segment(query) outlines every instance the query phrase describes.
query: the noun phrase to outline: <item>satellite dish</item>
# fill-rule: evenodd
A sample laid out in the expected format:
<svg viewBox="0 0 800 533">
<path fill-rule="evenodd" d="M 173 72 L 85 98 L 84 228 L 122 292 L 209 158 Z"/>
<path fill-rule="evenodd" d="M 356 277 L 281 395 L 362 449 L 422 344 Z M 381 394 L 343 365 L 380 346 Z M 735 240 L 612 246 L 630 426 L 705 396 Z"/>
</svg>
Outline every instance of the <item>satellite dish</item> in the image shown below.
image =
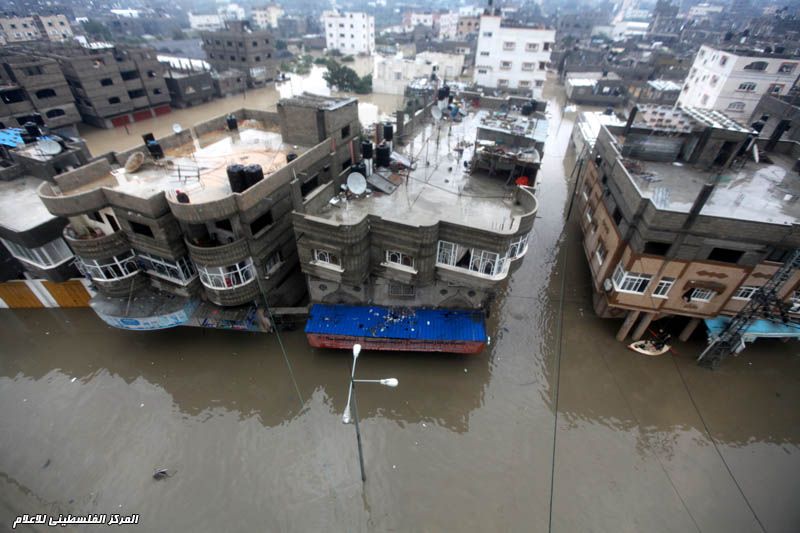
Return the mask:
<svg viewBox="0 0 800 533">
<path fill-rule="evenodd" d="M 172 127 L 173 132 L 177 134 L 181 132 L 182 130 L 182 126 L 177 122 L 173 124 Z"/>
<path fill-rule="evenodd" d="M 37 141 L 37 148 L 45 155 L 50 155 L 50 156 L 59 154 L 62 150 L 62 148 L 57 141 L 50 139 L 45 139 Z"/>
<path fill-rule="evenodd" d="M 441 109 L 437 106 L 432 106 L 431 109 L 431 115 L 433 116 L 434 120 L 438 121 L 442 119 L 443 114 Z"/>
<path fill-rule="evenodd" d="M 347 186 L 350 191 L 354 194 L 358 195 L 362 194 L 366 192 L 367 184 L 366 180 L 363 175 L 357 172 L 353 172 L 348 175 L 347 182 Z"/>
<path fill-rule="evenodd" d="M 134 173 L 141 167 L 145 160 L 145 155 L 141 152 L 136 152 L 130 155 L 125 164 L 125 171 L 130 173 Z"/>
</svg>

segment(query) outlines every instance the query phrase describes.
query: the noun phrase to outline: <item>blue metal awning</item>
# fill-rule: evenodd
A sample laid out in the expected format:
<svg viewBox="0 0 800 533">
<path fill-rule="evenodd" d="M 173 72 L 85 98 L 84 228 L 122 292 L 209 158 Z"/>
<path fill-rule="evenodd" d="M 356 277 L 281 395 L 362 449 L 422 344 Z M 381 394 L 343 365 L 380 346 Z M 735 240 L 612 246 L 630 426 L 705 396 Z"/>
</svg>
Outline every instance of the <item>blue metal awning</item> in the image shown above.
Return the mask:
<svg viewBox="0 0 800 533">
<path fill-rule="evenodd" d="M 743 337 L 746 342 L 751 342 L 758 338 L 800 338 L 800 324 L 790 322 L 786 324 L 779 322 L 768 320 L 759 319 L 754 321 L 744 330 Z M 723 317 L 718 317 L 711 319 L 706 319 L 705 324 L 708 329 L 710 338 L 716 337 L 723 331 L 731 319 Z"/>
<path fill-rule="evenodd" d="M 314 304 L 311 308 L 305 330 L 307 334 L 317 334 L 340 335 L 352 337 L 401 339 L 432 341 L 486 341 L 487 338 L 483 311 L 413 308 L 395 308 L 379 306 L 365 306 Z"/>
</svg>

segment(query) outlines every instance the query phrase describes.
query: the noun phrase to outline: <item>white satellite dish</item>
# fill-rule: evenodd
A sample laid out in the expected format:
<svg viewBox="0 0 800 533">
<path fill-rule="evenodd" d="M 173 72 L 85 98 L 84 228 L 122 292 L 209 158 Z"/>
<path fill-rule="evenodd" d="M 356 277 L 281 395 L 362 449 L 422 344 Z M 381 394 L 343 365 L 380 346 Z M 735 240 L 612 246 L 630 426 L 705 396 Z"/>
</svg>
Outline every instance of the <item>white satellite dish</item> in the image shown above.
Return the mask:
<svg viewBox="0 0 800 533">
<path fill-rule="evenodd" d="M 174 123 L 172 126 L 172 128 L 173 132 L 177 134 L 181 132 L 182 130 L 182 126 L 178 123 Z"/>
<path fill-rule="evenodd" d="M 354 194 L 358 195 L 362 194 L 366 192 L 367 184 L 366 180 L 362 174 L 355 172 L 348 174 L 347 182 L 347 186 L 350 192 Z"/>
<path fill-rule="evenodd" d="M 57 141 L 50 139 L 42 139 L 37 142 L 37 147 L 41 152 L 42 154 L 51 156 L 61 153 L 62 148 Z"/>
<path fill-rule="evenodd" d="M 431 113 L 434 119 L 434 120 L 438 121 L 442 119 L 443 114 L 441 109 L 437 106 L 432 106 L 431 109 Z"/>
</svg>

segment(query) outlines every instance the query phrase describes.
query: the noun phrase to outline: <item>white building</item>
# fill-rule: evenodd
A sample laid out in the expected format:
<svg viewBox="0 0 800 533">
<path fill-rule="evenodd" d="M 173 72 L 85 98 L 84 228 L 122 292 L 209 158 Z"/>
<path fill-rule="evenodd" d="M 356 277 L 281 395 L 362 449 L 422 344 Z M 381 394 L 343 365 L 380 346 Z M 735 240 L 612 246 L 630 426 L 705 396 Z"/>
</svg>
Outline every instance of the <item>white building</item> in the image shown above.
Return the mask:
<svg viewBox="0 0 800 533">
<path fill-rule="evenodd" d="M 284 12 L 281 6 L 276 4 L 270 4 L 261 8 L 254 8 L 252 11 L 252 18 L 254 22 L 259 28 L 266 29 L 270 28 L 274 29 L 278 27 L 278 20 L 283 16 Z"/>
<path fill-rule="evenodd" d="M 436 15 L 432 12 L 404 12 L 403 22 L 405 29 L 408 31 L 419 25 L 425 26 L 433 28 Z"/>
<path fill-rule="evenodd" d="M 706 3 L 701 3 L 689 8 L 686 18 L 696 20 L 703 20 L 715 15 L 722 13 L 724 10 L 723 6 Z"/>
<path fill-rule="evenodd" d="M 124 8 L 126 9 L 111 9 L 110 12 L 118 17 L 123 18 L 139 18 L 140 14 L 140 10 L 134 9 Z"/>
<path fill-rule="evenodd" d="M 362 12 L 339 12 L 327 11 L 321 16 L 326 38 L 326 47 L 330 50 L 336 49 L 345 54 L 352 54 L 359 53 L 372 54 L 375 49 L 375 24 L 374 17 Z"/>
<path fill-rule="evenodd" d="M 190 12 L 188 16 L 191 29 L 201 31 L 215 31 L 223 28 L 223 17 L 218 14 L 194 14 Z"/>
<path fill-rule="evenodd" d="M 433 52 L 418 53 L 415 59 L 406 59 L 401 56 L 387 57 L 380 56 L 376 58 L 373 74 L 373 92 L 385 94 L 403 95 L 407 85 L 416 79 L 423 78 L 429 79 L 433 73 L 441 80 L 453 80 L 461 75 L 464 65 L 464 54 L 449 54 Z"/>
<path fill-rule="evenodd" d="M 239 5 L 235 3 L 231 3 L 218 8 L 218 14 L 220 14 L 224 20 L 245 20 L 245 9 Z"/>
<path fill-rule="evenodd" d="M 647 35 L 650 24 L 647 22 L 628 20 L 623 20 L 623 21 L 615 23 L 612 28 L 611 35 L 612 40 L 617 41 L 621 41 L 626 40 L 630 37 Z"/>
<path fill-rule="evenodd" d="M 485 15 L 480 18 L 480 27 L 475 61 L 474 80 L 479 86 L 502 89 L 531 90 L 534 98 L 541 98 L 541 89 L 544 84 L 555 39 L 555 30 L 525 27 L 501 23 L 501 17 Z"/>
<path fill-rule="evenodd" d="M 744 50 L 721 50 L 703 44 L 698 52 L 678 98 L 678 105 L 685 107 L 697 107 L 722 111 L 733 118 L 748 121 L 761 97 L 765 94 L 777 96 L 786 95 L 797 79 L 800 72 L 798 65 L 800 60 L 776 54 L 767 54 Z"/>
</svg>

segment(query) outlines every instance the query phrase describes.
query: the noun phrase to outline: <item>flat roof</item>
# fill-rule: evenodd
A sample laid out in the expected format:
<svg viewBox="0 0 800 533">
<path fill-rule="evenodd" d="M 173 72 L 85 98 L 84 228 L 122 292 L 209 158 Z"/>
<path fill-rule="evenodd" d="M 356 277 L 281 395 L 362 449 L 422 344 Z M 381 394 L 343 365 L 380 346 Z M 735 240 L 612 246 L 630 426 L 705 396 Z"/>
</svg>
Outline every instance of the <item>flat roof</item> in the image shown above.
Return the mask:
<svg viewBox="0 0 800 533">
<path fill-rule="evenodd" d="M 0 181 L 0 225 L 18 233 L 32 229 L 52 220 L 56 217 L 49 212 L 37 194 L 38 187 L 42 184 L 43 180 L 31 177 L 22 177 L 8 181 Z"/>
<path fill-rule="evenodd" d="M 680 91 L 682 88 L 682 86 L 674 81 L 668 80 L 656 79 L 658 80 L 650 80 L 646 83 L 654 89 L 660 91 Z"/>
<path fill-rule="evenodd" d="M 149 198 L 162 191 L 174 194 L 177 189 L 186 192 L 194 204 L 225 198 L 232 193 L 227 175 L 227 166 L 233 164 L 261 164 L 265 178 L 287 164 L 286 156 L 293 152 L 300 155 L 308 149 L 283 143 L 280 133 L 254 128 L 241 128 L 238 132 L 215 130 L 203 135 L 199 138 L 173 149 L 165 150 L 165 158 L 155 161 L 148 160 L 137 172 L 127 172 L 124 166 L 113 170 L 109 174 L 79 188 L 69 190 L 66 195 L 75 194 L 99 187 L 109 188 L 142 198 Z M 148 154 L 143 145 L 140 151 Z"/>
<path fill-rule="evenodd" d="M 340 97 L 324 96 L 305 92 L 300 95 L 289 98 L 281 99 L 278 103 L 279 106 L 284 105 L 299 107 L 307 107 L 315 109 L 328 110 L 333 110 L 358 100 L 353 97 Z"/>
<path fill-rule="evenodd" d="M 412 158 L 416 169 L 410 171 L 408 179 L 404 174 L 391 176 L 398 186 L 392 194 L 374 192 L 369 196 L 341 201 L 334 205 L 329 203 L 320 210 L 309 215 L 349 224 L 356 223 L 371 214 L 386 220 L 422 226 L 433 225 L 441 220 L 487 230 L 498 231 L 511 228 L 512 218 L 528 212 L 523 207 L 516 205 L 513 196 L 516 187 L 513 183 L 507 186 L 505 178 L 498 176 L 491 177 L 481 172 L 470 175 L 463 165 L 473 158 L 479 117 L 486 111 L 470 113 L 460 123 L 440 122 L 437 142 L 437 123 L 429 123 L 417 128 L 414 135 L 401 150 L 402 155 Z M 456 148 L 464 148 L 460 155 Z"/>
<path fill-rule="evenodd" d="M 515 113 L 507 113 L 491 112 L 483 110 L 476 114 L 479 129 L 498 132 L 522 137 L 539 142 L 543 142 L 546 140 L 548 128 L 548 122 L 544 114 L 538 112 L 528 116 Z"/>
<path fill-rule="evenodd" d="M 739 169 L 729 168 L 722 172 L 720 182 L 701 211 L 701 215 L 776 224 L 790 224 L 800 222 L 800 177 L 792 168 L 794 160 L 781 154 L 767 153 L 770 163 L 748 161 Z M 688 213 L 702 187 L 714 177 L 715 173 L 686 164 L 624 159 L 623 162 L 634 184 L 642 196 L 648 198 L 660 209 Z"/>
</svg>

